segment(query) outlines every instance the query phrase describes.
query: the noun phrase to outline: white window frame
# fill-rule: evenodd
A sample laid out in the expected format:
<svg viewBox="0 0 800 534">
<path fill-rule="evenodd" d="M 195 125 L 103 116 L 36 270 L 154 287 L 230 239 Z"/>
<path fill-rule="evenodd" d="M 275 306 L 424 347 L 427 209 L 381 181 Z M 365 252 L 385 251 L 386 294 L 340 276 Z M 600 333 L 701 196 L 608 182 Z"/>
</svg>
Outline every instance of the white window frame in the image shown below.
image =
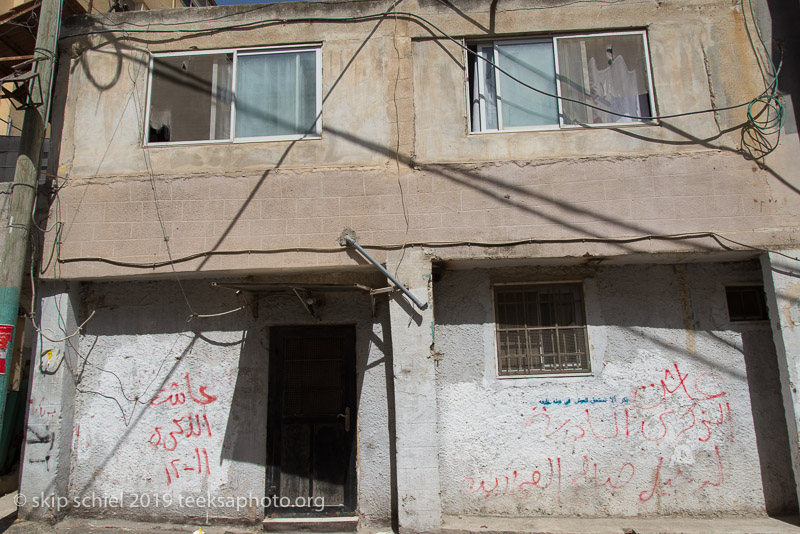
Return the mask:
<svg viewBox="0 0 800 534">
<path fill-rule="evenodd" d="M 556 125 L 509 127 L 503 128 L 502 105 L 501 74 L 497 70 L 495 76 L 496 94 L 497 116 L 498 129 L 494 130 L 487 130 L 485 125 L 486 123 L 486 112 L 485 105 L 486 99 L 482 96 L 480 101 L 481 115 L 480 119 L 481 125 L 481 133 L 488 132 L 531 131 L 553 129 Z M 493 52 L 492 60 L 494 64 L 499 66 L 499 53 L 496 46 L 519 44 L 538 44 L 550 42 L 555 46 L 552 38 L 539 38 L 536 39 L 500 40 L 489 42 L 477 43 L 476 47 L 479 57 L 483 48 L 491 48 Z M 484 61 L 479 59 L 480 76 L 478 81 L 481 95 L 485 95 L 485 69 L 488 64 Z M 559 91 L 559 84 L 556 82 L 556 90 Z M 559 74 L 556 69 L 556 76 Z M 561 111 L 559 106 L 559 116 Z M 556 56 L 554 48 L 554 57 Z"/>
<path fill-rule="evenodd" d="M 593 368 L 595 367 L 592 354 L 585 285 L 582 280 L 573 280 L 549 280 L 525 282 L 508 282 L 491 284 L 492 326 L 493 354 L 495 377 L 500 380 L 529 379 L 533 378 L 542 379 L 588 377 L 594 376 Z M 517 287 L 524 288 L 532 286 L 555 286 L 558 285 L 579 285 L 583 309 L 586 340 L 586 356 L 588 369 L 569 371 L 561 369 L 556 371 L 544 371 L 526 374 L 502 374 L 500 366 L 500 347 L 498 341 L 498 313 L 496 297 L 496 288 L 507 287 Z"/>
<path fill-rule="evenodd" d="M 648 85 L 648 100 L 651 116 L 657 116 L 648 38 L 646 30 L 635 30 L 631 31 L 612 31 L 596 33 L 561 34 L 538 38 L 504 39 L 472 42 L 479 57 L 481 57 L 481 49 L 489 47 L 493 49 L 493 63 L 499 67 L 498 53 L 495 45 L 530 44 L 552 42 L 556 93 L 559 98 L 557 102 L 557 121 L 549 125 L 502 128 L 501 72 L 495 71 L 498 129 L 486 129 L 486 119 L 485 98 L 481 96 L 480 103 L 480 131 L 472 131 L 472 96 L 470 92 L 470 78 L 473 74 L 467 71 L 466 90 L 468 106 L 468 130 L 471 135 L 493 134 L 508 132 L 593 128 L 626 127 L 658 124 L 656 120 L 640 120 L 622 123 L 565 124 L 564 117 L 561 84 L 558 80 L 559 74 L 559 59 L 558 44 L 559 40 L 590 37 L 641 35 L 643 44 L 646 72 L 646 78 Z M 487 65 L 482 59 L 476 58 L 480 73 L 477 80 L 481 95 L 485 95 L 485 69 Z M 470 61 L 465 61 L 465 65 L 469 65 Z M 472 54 L 465 51 L 466 55 Z"/>
<path fill-rule="evenodd" d="M 311 139 L 321 139 L 322 125 L 322 68 L 321 43 L 303 45 L 288 45 L 252 48 L 215 49 L 211 50 L 156 53 L 150 53 L 145 120 L 143 131 L 143 146 L 156 147 L 207 144 L 220 144 Z M 231 71 L 231 85 L 232 97 L 230 115 L 230 136 L 226 139 L 214 139 L 183 141 L 149 142 L 149 131 L 154 65 L 155 58 L 187 56 L 217 55 L 233 54 L 233 63 Z M 315 114 L 316 118 L 313 132 L 305 134 L 247 137 L 235 137 L 237 74 L 238 60 L 239 56 L 290 53 L 295 52 L 314 52 L 316 69 L 315 90 Z"/>
</svg>

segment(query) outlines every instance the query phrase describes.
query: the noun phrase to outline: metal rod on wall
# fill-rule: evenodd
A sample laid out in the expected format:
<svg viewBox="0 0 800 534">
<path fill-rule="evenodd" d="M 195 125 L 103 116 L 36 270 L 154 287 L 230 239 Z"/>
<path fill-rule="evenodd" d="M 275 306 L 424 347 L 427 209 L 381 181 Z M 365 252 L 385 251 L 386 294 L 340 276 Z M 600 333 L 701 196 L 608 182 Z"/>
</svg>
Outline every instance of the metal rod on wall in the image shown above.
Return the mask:
<svg viewBox="0 0 800 534">
<path fill-rule="evenodd" d="M 427 304 L 422 303 L 403 285 L 374 258 L 355 241 L 355 236 L 352 230 L 345 229 L 342 233 L 339 239 L 340 245 L 344 246 L 347 244 L 354 246 L 362 255 L 376 267 L 399 289 L 420 309 L 424 309 Z"/>
</svg>

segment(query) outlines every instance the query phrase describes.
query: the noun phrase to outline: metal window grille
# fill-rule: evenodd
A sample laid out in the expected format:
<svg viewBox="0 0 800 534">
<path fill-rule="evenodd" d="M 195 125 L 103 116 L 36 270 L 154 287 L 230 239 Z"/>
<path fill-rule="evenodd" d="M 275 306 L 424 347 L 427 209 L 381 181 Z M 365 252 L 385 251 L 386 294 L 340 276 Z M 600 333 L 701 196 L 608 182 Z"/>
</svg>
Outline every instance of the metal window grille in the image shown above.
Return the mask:
<svg viewBox="0 0 800 534">
<path fill-rule="evenodd" d="M 495 287 L 496 332 L 498 352 L 498 368 L 500 376 L 526 375 L 555 373 L 585 372 L 590 371 L 587 331 L 581 284 L 553 284 L 549 285 L 508 285 Z"/>
</svg>

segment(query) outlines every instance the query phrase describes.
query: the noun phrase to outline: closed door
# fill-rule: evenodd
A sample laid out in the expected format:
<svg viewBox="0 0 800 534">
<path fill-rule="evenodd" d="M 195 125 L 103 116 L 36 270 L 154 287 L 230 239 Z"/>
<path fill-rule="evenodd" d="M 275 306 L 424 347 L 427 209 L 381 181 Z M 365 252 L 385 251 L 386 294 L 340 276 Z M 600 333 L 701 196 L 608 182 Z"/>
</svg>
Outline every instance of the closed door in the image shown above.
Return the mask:
<svg viewBox="0 0 800 534">
<path fill-rule="evenodd" d="M 353 326 L 304 326 L 300 327 L 273 327 L 270 332 L 270 366 L 268 444 L 269 469 L 267 478 L 268 516 L 328 516 L 351 515 L 355 510 L 355 430 L 356 426 L 355 393 L 355 330 Z"/>
</svg>

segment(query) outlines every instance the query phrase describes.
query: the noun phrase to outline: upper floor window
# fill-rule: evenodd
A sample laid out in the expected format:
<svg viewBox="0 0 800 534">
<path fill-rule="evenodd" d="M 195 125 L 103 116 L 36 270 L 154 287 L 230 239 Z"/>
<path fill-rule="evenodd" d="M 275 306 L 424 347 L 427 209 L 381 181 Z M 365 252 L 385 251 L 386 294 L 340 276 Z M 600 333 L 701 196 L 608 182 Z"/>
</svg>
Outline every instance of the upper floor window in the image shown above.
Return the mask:
<svg viewBox="0 0 800 534">
<path fill-rule="evenodd" d="M 146 140 L 148 144 L 274 139 L 295 139 L 320 135 L 321 85 L 320 47 L 276 47 L 268 49 L 177 53 L 152 55 Z"/>
<path fill-rule="evenodd" d="M 470 46 L 469 63 L 469 87 L 471 102 L 471 132 L 512 130 L 529 130 L 559 127 L 649 122 L 639 117 L 651 117 L 654 109 L 646 36 L 643 31 L 550 37 L 538 39 L 481 42 Z M 561 99 L 534 91 L 525 85 L 534 87 Z"/>
<path fill-rule="evenodd" d="M 498 371 L 500 376 L 585 372 L 590 372 L 588 341 L 582 286 L 578 283 L 558 283 L 554 284 L 497 285 L 494 289 L 496 337 L 498 356 Z"/>
</svg>

